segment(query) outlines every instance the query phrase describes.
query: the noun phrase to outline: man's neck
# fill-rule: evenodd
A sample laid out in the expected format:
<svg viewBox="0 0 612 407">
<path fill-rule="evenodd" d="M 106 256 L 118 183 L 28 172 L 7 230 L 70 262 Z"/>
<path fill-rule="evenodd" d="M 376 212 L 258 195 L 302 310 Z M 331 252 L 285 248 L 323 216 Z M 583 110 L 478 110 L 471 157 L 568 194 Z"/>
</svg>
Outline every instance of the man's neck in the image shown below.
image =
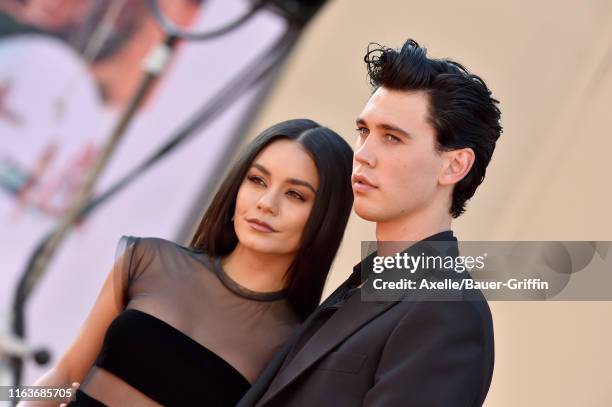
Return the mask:
<svg viewBox="0 0 612 407">
<path fill-rule="evenodd" d="M 449 213 L 415 213 L 404 217 L 391 220 L 384 222 L 377 222 L 376 227 L 376 237 L 378 242 L 389 241 L 416 242 L 438 233 L 451 229 L 451 217 Z"/>
</svg>

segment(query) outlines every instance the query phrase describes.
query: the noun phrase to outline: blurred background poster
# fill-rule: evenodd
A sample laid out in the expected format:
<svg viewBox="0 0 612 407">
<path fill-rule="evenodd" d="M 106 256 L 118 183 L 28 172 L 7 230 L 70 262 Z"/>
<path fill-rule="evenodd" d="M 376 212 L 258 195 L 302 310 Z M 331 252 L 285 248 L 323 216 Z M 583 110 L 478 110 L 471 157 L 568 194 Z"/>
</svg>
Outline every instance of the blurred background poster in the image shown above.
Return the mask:
<svg viewBox="0 0 612 407">
<path fill-rule="evenodd" d="M 10 332 L 11 306 L 16 286 L 35 247 L 56 224 L 74 198 L 75 192 L 142 79 L 142 62 L 152 48 L 165 38 L 146 0 L 77 0 L 66 2 L 52 0 L 2 1 L 0 7 L 0 237 L 2 283 L 0 287 L 0 330 Z M 260 84 L 239 97 L 231 107 L 213 118 L 209 125 L 173 151 L 98 208 L 69 234 L 27 304 L 25 329 L 29 345 L 46 347 L 56 359 L 73 337 L 87 314 L 113 262 L 116 243 L 121 235 L 156 236 L 175 240 L 184 236 L 195 216 L 201 212 L 202 193 L 209 189 L 224 158 L 232 151 L 241 128 L 248 120 L 267 85 Z M 208 42 L 180 42 L 166 70 L 139 110 L 95 187 L 94 196 L 101 193 L 157 150 L 197 109 L 229 83 L 238 72 L 258 57 L 282 35 L 286 25 L 284 18 L 269 12 L 261 12 L 237 29 Z M 186 0 L 166 0 L 159 3 L 164 14 L 179 26 L 191 30 L 219 27 L 245 12 L 250 2 L 239 0 L 208 1 Z M 21 383 L 32 383 L 46 368 L 27 362 Z"/>
</svg>

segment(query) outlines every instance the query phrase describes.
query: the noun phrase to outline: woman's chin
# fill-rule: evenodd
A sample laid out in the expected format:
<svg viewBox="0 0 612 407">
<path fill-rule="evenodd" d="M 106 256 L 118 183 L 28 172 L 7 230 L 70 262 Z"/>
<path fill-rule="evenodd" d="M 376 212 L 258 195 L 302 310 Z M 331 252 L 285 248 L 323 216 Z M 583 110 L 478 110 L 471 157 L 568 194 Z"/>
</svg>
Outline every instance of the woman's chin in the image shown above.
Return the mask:
<svg viewBox="0 0 612 407">
<path fill-rule="evenodd" d="M 249 238 L 239 241 L 244 248 L 262 255 L 273 255 L 282 254 L 282 248 L 279 248 L 277 243 L 261 237 L 255 237 L 249 236 Z"/>
</svg>

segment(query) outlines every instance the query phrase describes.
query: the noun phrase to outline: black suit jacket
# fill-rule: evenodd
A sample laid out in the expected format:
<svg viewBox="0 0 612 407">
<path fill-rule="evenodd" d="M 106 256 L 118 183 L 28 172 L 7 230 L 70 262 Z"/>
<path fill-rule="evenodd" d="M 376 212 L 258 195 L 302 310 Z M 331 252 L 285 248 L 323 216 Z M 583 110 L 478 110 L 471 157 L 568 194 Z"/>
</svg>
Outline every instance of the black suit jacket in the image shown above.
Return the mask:
<svg viewBox="0 0 612 407">
<path fill-rule="evenodd" d="M 344 283 L 311 315 L 267 366 L 238 406 L 314 406 L 318 407 L 367 406 L 450 406 L 457 407 L 482 405 L 488 391 L 493 373 L 494 355 L 493 325 L 490 310 L 482 295 L 469 301 L 362 301 L 358 291 L 330 316 L 289 360 L 285 360 L 291 349 L 308 330 L 316 318 L 346 293 L 352 277 Z"/>
</svg>

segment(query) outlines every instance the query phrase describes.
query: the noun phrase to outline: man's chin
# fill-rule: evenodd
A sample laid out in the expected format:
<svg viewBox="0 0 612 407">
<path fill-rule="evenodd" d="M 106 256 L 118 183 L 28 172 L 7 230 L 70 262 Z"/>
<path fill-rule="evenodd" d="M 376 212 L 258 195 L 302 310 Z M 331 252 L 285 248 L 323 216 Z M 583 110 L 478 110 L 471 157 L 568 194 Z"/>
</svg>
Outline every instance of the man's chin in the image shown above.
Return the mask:
<svg viewBox="0 0 612 407">
<path fill-rule="evenodd" d="M 386 218 L 382 212 L 381 208 L 377 207 L 373 207 L 373 205 L 367 204 L 369 205 L 359 204 L 357 201 L 354 206 L 354 212 L 361 218 L 367 221 L 374 222 L 378 222 L 383 220 Z"/>
</svg>

